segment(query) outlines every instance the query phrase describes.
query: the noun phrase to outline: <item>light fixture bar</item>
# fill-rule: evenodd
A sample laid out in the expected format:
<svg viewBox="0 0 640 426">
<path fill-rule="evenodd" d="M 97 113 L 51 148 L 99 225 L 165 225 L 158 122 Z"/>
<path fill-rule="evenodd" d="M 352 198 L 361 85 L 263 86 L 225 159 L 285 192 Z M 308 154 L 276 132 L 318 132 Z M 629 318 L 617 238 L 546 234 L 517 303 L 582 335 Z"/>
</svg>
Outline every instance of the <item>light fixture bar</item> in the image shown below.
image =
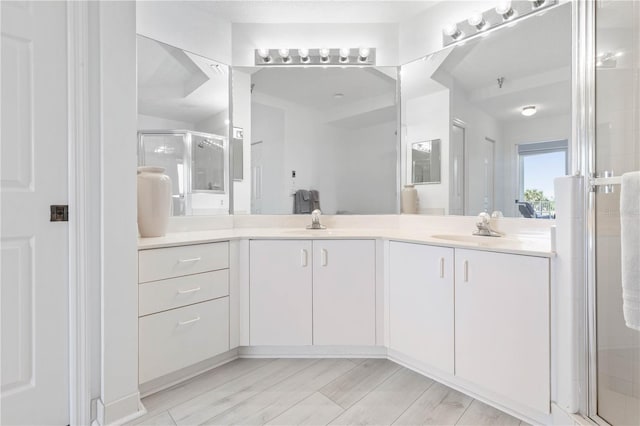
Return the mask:
<svg viewBox="0 0 640 426">
<path fill-rule="evenodd" d="M 330 48 L 322 47 L 320 48 L 271 48 L 273 49 L 262 48 L 254 50 L 254 62 L 256 66 L 368 66 L 376 66 L 376 48 L 362 47 L 350 48 L 346 47 L 338 48 Z"/>
<path fill-rule="evenodd" d="M 496 2 L 496 7 L 492 8 L 481 13 L 475 12 L 465 20 L 455 23 L 446 24 L 443 29 L 443 47 L 478 35 L 484 33 L 488 30 L 507 24 L 550 7 L 557 4 L 559 0 L 500 0 Z"/>
</svg>

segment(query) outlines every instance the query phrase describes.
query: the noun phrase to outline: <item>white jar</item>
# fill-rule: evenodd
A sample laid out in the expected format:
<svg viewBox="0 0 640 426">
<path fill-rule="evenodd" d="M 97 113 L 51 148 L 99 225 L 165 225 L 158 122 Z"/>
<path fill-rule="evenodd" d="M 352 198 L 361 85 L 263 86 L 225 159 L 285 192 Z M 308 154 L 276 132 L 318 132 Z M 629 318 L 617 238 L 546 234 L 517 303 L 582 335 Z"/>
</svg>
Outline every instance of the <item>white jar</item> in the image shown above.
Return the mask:
<svg viewBox="0 0 640 426">
<path fill-rule="evenodd" d="M 402 190 L 401 197 L 401 207 L 402 213 L 409 214 L 416 214 L 418 210 L 418 201 L 417 190 L 413 184 L 406 184 Z"/>
<path fill-rule="evenodd" d="M 159 237 L 165 235 L 171 208 L 171 197 L 172 187 L 170 177 L 164 174 L 165 169 L 161 167 L 145 166 L 138 168 L 137 183 L 137 217 L 139 233 L 143 237 Z"/>
</svg>

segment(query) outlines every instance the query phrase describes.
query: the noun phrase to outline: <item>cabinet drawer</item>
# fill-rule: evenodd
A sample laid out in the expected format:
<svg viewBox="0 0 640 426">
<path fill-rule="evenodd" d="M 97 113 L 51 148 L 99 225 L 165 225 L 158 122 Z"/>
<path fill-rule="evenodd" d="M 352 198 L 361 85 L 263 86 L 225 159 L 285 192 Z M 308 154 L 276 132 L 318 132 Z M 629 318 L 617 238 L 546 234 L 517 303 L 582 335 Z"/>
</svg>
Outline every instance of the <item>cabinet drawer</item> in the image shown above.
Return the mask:
<svg viewBox="0 0 640 426">
<path fill-rule="evenodd" d="M 229 295 L 229 269 L 215 271 L 158 281 L 143 283 L 139 285 L 139 316 L 143 316 L 220 297 Z"/>
<path fill-rule="evenodd" d="M 139 282 L 147 282 L 221 269 L 229 268 L 229 245 L 227 241 L 218 243 L 202 244 L 146 250 L 139 251 Z"/>
<path fill-rule="evenodd" d="M 139 318 L 139 383 L 144 383 L 199 362 L 229 350 L 229 297 L 222 298 Z"/>
</svg>

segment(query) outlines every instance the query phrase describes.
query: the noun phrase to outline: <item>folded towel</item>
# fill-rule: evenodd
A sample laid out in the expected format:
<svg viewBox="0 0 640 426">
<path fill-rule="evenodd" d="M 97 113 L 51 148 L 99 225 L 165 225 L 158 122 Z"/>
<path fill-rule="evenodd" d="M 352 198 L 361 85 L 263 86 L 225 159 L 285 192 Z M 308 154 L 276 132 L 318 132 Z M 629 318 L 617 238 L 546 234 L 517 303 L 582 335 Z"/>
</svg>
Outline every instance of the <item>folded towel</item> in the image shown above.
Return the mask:
<svg viewBox="0 0 640 426">
<path fill-rule="evenodd" d="M 312 209 L 311 208 L 310 196 L 309 191 L 305 190 L 298 190 L 294 195 L 294 214 L 306 214 L 311 213 Z"/>
<path fill-rule="evenodd" d="M 312 190 L 310 191 L 311 199 L 311 209 L 312 211 L 320 208 L 319 193 L 320 192 L 316 190 Z"/>
<path fill-rule="evenodd" d="M 623 300 L 623 311 L 626 324 L 629 328 L 640 330 L 640 171 L 622 174 L 620 204 L 621 236 L 621 253 Z"/>
</svg>

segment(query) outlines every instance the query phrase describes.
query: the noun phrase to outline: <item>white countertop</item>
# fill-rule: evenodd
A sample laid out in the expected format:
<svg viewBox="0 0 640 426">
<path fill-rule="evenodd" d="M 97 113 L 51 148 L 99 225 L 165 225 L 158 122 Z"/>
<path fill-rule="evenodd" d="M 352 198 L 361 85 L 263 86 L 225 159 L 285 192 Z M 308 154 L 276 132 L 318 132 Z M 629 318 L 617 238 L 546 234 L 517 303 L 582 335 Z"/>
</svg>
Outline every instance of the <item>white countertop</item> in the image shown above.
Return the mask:
<svg viewBox="0 0 640 426">
<path fill-rule="evenodd" d="M 551 250 L 551 242 L 548 234 L 541 233 L 511 234 L 504 237 L 473 237 L 471 233 L 435 232 L 426 230 L 383 228 L 332 228 L 321 230 L 308 230 L 303 228 L 287 227 L 261 227 L 259 228 L 241 228 L 193 231 L 169 233 L 163 237 L 138 239 L 138 246 L 140 250 L 239 239 L 378 239 L 416 243 L 440 246 L 544 257 L 554 257 L 556 253 Z"/>
</svg>

